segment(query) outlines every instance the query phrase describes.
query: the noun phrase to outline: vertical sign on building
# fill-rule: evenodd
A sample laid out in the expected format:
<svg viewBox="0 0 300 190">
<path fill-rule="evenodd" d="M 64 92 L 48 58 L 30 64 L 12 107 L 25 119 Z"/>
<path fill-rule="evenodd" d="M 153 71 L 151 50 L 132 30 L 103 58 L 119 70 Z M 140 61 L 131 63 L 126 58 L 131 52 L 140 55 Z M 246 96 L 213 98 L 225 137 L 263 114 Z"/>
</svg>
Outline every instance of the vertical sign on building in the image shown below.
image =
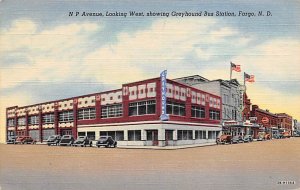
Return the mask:
<svg viewBox="0 0 300 190">
<path fill-rule="evenodd" d="M 166 100 L 167 99 L 166 94 L 167 90 L 166 83 L 167 70 L 163 70 L 165 71 L 161 72 L 160 76 L 161 80 L 161 114 L 160 119 L 163 121 L 169 120 L 169 116 L 167 114 L 167 107 L 166 109 L 167 105 Z"/>
</svg>

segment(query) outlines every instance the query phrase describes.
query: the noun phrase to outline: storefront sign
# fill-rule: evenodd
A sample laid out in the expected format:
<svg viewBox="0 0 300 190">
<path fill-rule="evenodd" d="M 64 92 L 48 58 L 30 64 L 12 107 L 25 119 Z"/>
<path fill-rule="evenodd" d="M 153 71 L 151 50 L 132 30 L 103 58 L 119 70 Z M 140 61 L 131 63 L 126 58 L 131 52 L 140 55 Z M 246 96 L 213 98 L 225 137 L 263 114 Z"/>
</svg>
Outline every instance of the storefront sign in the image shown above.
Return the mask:
<svg viewBox="0 0 300 190">
<path fill-rule="evenodd" d="M 161 114 L 160 119 L 163 121 L 169 120 L 169 116 L 167 115 L 166 102 L 166 98 L 167 100 L 166 94 L 167 90 L 166 83 L 167 70 L 163 70 L 165 71 L 161 72 L 160 76 L 161 80 Z"/>
<path fill-rule="evenodd" d="M 249 117 L 249 120 L 252 121 L 256 121 L 257 119 L 257 117 Z"/>
</svg>

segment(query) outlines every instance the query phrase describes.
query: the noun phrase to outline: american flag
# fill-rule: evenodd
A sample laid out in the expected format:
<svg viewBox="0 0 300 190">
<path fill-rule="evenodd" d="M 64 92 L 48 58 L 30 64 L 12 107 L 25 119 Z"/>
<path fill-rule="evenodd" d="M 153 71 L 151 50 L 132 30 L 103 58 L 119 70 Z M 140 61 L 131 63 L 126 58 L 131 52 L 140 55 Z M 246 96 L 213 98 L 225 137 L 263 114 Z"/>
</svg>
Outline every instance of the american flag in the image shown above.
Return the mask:
<svg viewBox="0 0 300 190">
<path fill-rule="evenodd" d="M 245 81 L 250 82 L 255 82 L 255 80 L 254 75 L 250 75 L 246 73 L 244 73 L 244 75 Z"/>
<path fill-rule="evenodd" d="M 237 65 L 231 62 L 231 69 L 237 72 L 241 72 L 241 68 L 240 65 Z"/>
</svg>

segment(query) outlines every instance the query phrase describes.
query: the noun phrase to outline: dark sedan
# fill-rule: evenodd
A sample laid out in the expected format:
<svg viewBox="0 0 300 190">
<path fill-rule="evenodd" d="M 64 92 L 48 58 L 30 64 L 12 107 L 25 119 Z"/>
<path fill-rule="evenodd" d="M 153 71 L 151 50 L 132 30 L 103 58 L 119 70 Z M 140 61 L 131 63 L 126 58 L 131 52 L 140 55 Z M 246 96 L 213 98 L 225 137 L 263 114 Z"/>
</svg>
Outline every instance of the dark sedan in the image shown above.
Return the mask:
<svg viewBox="0 0 300 190">
<path fill-rule="evenodd" d="M 9 136 L 7 142 L 7 144 L 16 144 L 16 141 L 17 137 L 15 136 Z"/>
<path fill-rule="evenodd" d="M 68 146 L 72 146 L 72 145 L 74 142 L 74 137 L 71 135 L 63 135 L 59 143 L 60 146 L 64 146 L 62 145 Z"/>
<path fill-rule="evenodd" d="M 237 136 L 233 136 L 231 140 L 232 144 L 242 142 L 244 142 L 241 136 L 239 135 L 235 135 Z"/>
<path fill-rule="evenodd" d="M 86 147 L 87 145 L 91 147 L 92 147 L 92 142 L 89 138 L 88 136 L 79 136 L 75 142 L 74 141 L 73 146 L 77 146 Z"/>
<path fill-rule="evenodd" d="M 253 140 L 253 139 L 252 135 L 244 135 L 243 140 L 243 142 L 252 142 Z"/>
<path fill-rule="evenodd" d="M 114 147 L 114 149 L 117 145 L 117 141 L 116 141 L 110 136 L 100 136 L 99 140 L 97 141 L 96 145 L 99 149 L 100 146 L 103 146 L 107 148 L 110 147 Z"/>
<path fill-rule="evenodd" d="M 59 143 L 61 139 L 61 136 L 59 135 L 52 135 L 48 138 L 47 143 L 48 146 L 52 145 L 56 145 L 56 147 Z"/>
</svg>

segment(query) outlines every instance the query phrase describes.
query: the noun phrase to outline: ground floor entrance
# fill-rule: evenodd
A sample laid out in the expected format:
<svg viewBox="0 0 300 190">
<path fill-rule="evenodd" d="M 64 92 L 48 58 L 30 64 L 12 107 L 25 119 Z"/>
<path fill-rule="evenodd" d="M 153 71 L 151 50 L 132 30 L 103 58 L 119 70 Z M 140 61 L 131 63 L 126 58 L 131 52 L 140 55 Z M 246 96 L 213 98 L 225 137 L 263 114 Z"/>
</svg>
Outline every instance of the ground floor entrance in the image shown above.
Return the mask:
<svg viewBox="0 0 300 190">
<path fill-rule="evenodd" d="M 147 141 L 150 141 L 150 145 L 154 146 L 158 146 L 158 130 L 146 130 L 147 136 Z"/>
</svg>

